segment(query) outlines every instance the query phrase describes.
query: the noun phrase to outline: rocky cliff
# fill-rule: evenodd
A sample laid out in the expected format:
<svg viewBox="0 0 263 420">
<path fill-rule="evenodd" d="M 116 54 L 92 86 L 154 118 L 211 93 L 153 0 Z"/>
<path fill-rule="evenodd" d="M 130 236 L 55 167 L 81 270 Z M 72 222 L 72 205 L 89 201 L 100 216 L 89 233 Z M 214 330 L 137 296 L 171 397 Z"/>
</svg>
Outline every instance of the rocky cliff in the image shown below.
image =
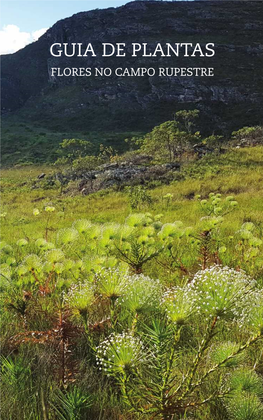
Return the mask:
<svg viewBox="0 0 263 420">
<path fill-rule="evenodd" d="M 58 22 L 37 41 L 14 54 L 2 56 L 2 110 L 4 115 L 16 114 L 25 121 L 35 122 L 54 130 L 93 130 L 118 131 L 123 130 L 146 131 L 156 124 L 172 118 L 174 112 L 180 109 L 200 108 L 204 130 L 230 130 L 248 124 L 257 124 L 262 120 L 263 98 L 263 2 L 228 1 L 182 2 L 135 1 L 121 7 L 79 13 Z M 56 43 L 91 43 L 97 48 L 102 42 L 117 43 L 147 42 L 150 47 L 160 43 L 215 43 L 216 56 L 210 58 L 202 57 L 133 57 L 129 53 L 125 58 L 109 57 L 53 57 L 50 53 L 50 45 Z M 215 77 L 147 77 L 51 77 L 51 67 L 110 67 L 114 69 L 119 66 L 128 68 L 149 67 L 214 67 Z"/>
</svg>

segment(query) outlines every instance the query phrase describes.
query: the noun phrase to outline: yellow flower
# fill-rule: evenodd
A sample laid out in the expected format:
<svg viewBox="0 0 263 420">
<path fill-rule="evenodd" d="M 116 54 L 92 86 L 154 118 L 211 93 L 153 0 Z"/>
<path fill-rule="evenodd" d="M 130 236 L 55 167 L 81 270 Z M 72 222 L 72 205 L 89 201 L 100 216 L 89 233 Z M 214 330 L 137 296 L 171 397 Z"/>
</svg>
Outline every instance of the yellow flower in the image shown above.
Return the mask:
<svg viewBox="0 0 263 420">
<path fill-rule="evenodd" d="M 45 209 L 46 212 L 51 212 L 55 211 L 55 207 L 51 206 L 46 206 Z"/>
</svg>

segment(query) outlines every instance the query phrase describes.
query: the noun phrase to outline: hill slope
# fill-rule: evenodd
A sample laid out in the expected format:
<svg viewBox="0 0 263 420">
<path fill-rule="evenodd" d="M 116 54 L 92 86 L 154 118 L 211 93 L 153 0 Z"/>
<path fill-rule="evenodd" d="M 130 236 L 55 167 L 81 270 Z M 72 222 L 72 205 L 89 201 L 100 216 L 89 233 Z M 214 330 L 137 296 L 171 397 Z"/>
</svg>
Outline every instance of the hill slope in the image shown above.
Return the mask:
<svg viewBox="0 0 263 420">
<path fill-rule="evenodd" d="M 171 118 L 174 112 L 179 109 L 199 108 L 203 117 L 201 123 L 204 131 L 230 131 L 247 124 L 258 124 L 262 119 L 263 91 L 263 51 L 259 35 L 263 33 L 263 2 L 242 2 L 242 8 L 239 1 L 183 2 L 151 2 L 133 2 L 121 7 L 80 13 L 58 22 L 37 41 L 14 54 L 2 56 L 2 110 L 7 124 L 12 125 L 15 118 L 27 124 L 36 124 L 56 132 L 86 132 L 147 131 L 155 125 Z M 96 49 L 103 42 L 118 43 L 147 42 L 152 49 L 158 42 L 163 44 L 180 42 L 201 43 L 215 43 L 216 54 L 213 58 L 183 57 L 132 57 L 129 51 L 125 58 L 109 57 L 64 58 L 52 57 L 49 51 L 50 45 L 56 42 L 63 43 L 82 42 L 83 44 L 92 43 Z M 215 67 L 215 77 L 92 77 L 50 77 L 50 67 L 110 67 L 114 68 L 119 67 Z"/>
</svg>

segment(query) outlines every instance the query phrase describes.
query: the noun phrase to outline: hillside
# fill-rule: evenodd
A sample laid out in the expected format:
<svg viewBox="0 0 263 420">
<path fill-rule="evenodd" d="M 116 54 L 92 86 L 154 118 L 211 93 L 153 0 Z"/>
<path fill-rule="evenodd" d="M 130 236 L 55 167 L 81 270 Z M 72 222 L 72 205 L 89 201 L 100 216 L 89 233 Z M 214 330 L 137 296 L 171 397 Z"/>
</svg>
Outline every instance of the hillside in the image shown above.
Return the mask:
<svg viewBox="0 0 263 420">
<path fill-rule="evenodd" d="M 167 185 L 153 182 L 150 186 L 149 193 L 154 200 L 150 207 L 156 214 L 164 212 L 166 221 L 175 220 L 187 220 L 191 224 L 195 222 L 200 210 L 199 202 L 193 198 L 200 193 L 204 198 L 212 191 L 222 193 L 222 195 L 234 195 L 240 206 L 234 214 L 230 216 L 230 223 L 236 226 L 248 219 L 261 226 L 263 222 L 262 181 L 263 146 L 232 149 L 219 156 L 215 154 L 208 155 L 194 162 L 186 162 L 179 173 L 174 172 L 174 179 Z M 9 240 L 16 240 L 21 234 L 21 230 L 26 235 L 34 232 L 37 238 L 46 218 L 43 213 L 40 218 L 32 218 L 32 212 L 35 207 L 42 209 L 51 202 L 59 210 L 63 211 L 64 217 L 57 219 L 56 224 L 60 227 L 71 224 L 77 218 L 88 218 L 95 222 L 116 222 L 123 221 L 130 211 L 129 201 L 125 190 L 120 192 L 115 188 L 84 196 L 79 193 L 77 189 L 78 179 L 67 188 L 67 193 L 60 195 L 60 184 L 49 185 L 46 179 L 40 182 L 37 178 L 42 172 L 46 173 L 46 178 L 54 174 L 55 170 L 52 166 L 45 166 L 18 168 L 3 170 L 1 183 L 3 212 L 8 215 L 7 222 L 2 227 L 2 235 Z M 171 206 L 167 207 L 163 198 L 167 194 L 173 194 Z M 16 232 L 10 229 L 11 225 L 17 227 Z M 37 188 L 34 186 L 38 180 Z"/>
<path fill-rule="evenodd" d="M 259 2 L 237 2 L 163 2 L 130 2 L 123 7 L 79 13 L 56 23 L 36 42 L 13 54 L 2 56 L 2 73 L 3 155 L 10 153 L 10 145 L 20 154 L 16 160 L 23 159 L 27 153 L 23 146 L 26 142 L 30 150 L 29 161 L 49 159 L 49 155 L 62 139 L 72 134 L 91 139 L 96 145 L 100 136 L 100 142 L 112 144 L 115 133 L 120 133 L 115 143 L 122 147 L 123 132 L 135 131 L 145 132 L 157 124 L 171 118 L 176 110 L 198 108 L 202 115 L 201 127 L 203 131 L 228 132 L 245 125 L 259 124 L 262 120 L 263 86 L 263 52 L 259 36 L 263 31 L 263 4 Z M 132 57 L 129 51 L 126 58 L 89 57 L 56 58 L 50 55 L 49 48 L 54 43 L 90 42 L 95 47 L 104 42 L 124 42 L 128 45 L 133 42 L 147 42 L 152 49 L 158 43 L 190 42 L 202 44 L 215 43 L 216 56 L 210 58 L 188 57 Z M 215 67 L 215 77 L 115 77 L 50 77 L 50 67 L 110 67 L 114 69 L 119 66 L 128 68 L 147 67 Z M 28 133 L 20 133 L 21 123 Z"/>
</svg>

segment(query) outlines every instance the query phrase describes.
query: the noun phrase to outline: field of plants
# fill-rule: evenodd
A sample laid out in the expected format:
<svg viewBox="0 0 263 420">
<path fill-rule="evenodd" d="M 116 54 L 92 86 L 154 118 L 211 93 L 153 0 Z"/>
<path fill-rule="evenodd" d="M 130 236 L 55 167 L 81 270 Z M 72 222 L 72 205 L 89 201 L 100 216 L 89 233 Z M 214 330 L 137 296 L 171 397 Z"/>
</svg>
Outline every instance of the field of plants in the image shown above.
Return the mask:
<svg viewBox="0 0 263 420">
<path fill-rule="evenodd" d="M 14 420 L 151 420 L 263 420 L 263 188 L 263 146 L 230 148 L 223 153 L 211 153 L 183 164 L 179 175 L 170 183 L 104 190 L 83 197 L 69 189 L 63 192 L 58 182 L 50 186 L 45 180 L 35 188 L 35 179 L 43 172 L 49 175 L 55 171 L 54 166 L 39 167 L 27 166 L 2 170 L 1 249 L 1 321 L 2 341 L 1 356 L 2 374 L 1 413 L 3 419 Z M 156 147 L 148 136 L 147 148 Z M 178 150 L 173 149 L 177 160 Z M 209 138 L 215 143 L 218 138 Z"/>
</svg>

